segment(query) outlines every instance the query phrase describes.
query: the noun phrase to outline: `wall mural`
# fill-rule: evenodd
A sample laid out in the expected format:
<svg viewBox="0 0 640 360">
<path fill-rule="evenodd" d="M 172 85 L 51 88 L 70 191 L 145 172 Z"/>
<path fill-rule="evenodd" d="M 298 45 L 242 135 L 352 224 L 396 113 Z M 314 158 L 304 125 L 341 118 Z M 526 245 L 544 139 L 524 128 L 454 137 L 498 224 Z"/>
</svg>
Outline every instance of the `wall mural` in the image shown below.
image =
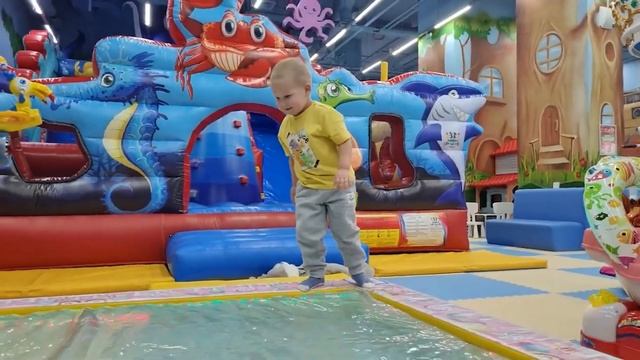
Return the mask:
<svg viewBox="0 0 640 360">
<path fill-rule="evenodd" d="M 582 186 L 585 171 L 603 155 L 616 151 L 616 145 L 607 147 L 601 140 L 622 138 L 622 112 L 623 106 L 621 48 L 618 33 L 599 28 L 593 20 L 603 0 L 570 0 L 560 3 L 549 0 L 516 0 L 517 27 L 514 19 L 493 17 L 483 14 L 461 18 L 421 39 L 419 43 L 419 70 L 453 73 L 485 85 L 487 104 L 476 114 L 476 121 L 485 129 L 484 133 L 469 144 L 469 156 L 467 164 L 467 182 L 470 186 L 467 199 L 472 200 L 474 192 L 478 202 L 485 203 L 497 187 L 505 186 L 504 182 L 513 181 L 513 177 L 499 176 L 509 174 L 516 165 L 518 187 L 551 187 L 556 181 L 562 186 Z"/>
<path fill-rule="evenodd" d="M 620 145 L 625 146 L 620 151 L 620 155 L 629 156 L 640 156 L 640 79 L 637 75 L 640 63 L 636 62 L 628 62 L 623 65 L 624 79 L 624 89 L 628 91 L 625 95 L 622 124 Z M 639 1 L 635 0 L 620 0 L 622 6 L 630 6 L 632 11 L 638 11 L 640 7 Z M 622 17 L 627 17 L 626 10 Z M 629 52 L 628 48 L 622 51 Z"/>
<path fill-rule="evenodd" d="M 495 18 L 485 12 L 474 16 L 462 17 L 422 38 L 419 43 L 419 70 L 449 73 L 470 79 L 483 85 L 487 96 L 487 103 L 476 115 L 476 122 L 483 127 L 484 133 L 468 144 L 469 152 L 466 171 L 467 199 L 478 202 L 485 208 L 487 193 L 496 192 L 509 199 L 517 180 L 517 166 L 514 161 L 510 169 L 496 168 L 496 162 L 500 163 L 500 159 L 496 156 L 499 152 L 516 143 L 517 132 L 516 91 L 516 26 L 514 18 Z M 515 159 L 515 155 L 504 153 L 510 155 Z"/>
<path fill-rule="evenodd" d="M 559 2 L 552 0 L 518 0 L 516 10 L 518 20 L 518 101 L 517 108 L 521 187 L 550 187 L 555 181 L 567 186 L 576 185 L 582 186 L 585 171 L 597 161 L 600 154 L 601 129 L 606 132 L 620 127 L 623 98 L 621 48 L 618 32 L 600 29 L 593 20 L 602 1 L 586 0 L 570 0 Z"/>
</svg>

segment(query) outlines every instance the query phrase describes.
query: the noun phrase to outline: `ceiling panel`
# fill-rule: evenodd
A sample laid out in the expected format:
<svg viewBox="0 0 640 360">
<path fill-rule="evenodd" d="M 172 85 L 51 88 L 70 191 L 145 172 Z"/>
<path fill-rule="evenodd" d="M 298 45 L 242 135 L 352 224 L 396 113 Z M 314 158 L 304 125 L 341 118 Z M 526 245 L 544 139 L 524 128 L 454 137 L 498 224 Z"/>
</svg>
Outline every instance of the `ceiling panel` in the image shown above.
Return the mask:
<svg viewBox="0 0 640 360">
<path fill-rule="evenodd" d="M 112 35 L 140 36 L 161 41 L 170 41 L 168 34 L 164 28 L 164 17 L 166 10 L 166 0 L 151 0 L 153 15 L 152 28 L 147 28 L 141 24 L 143 0 L 38 0 L 55 32 L 60 41 L 60 46 L 66 55 L 73 58 L 84 59 L 90 58 L 95 43 L 101 38 Z M 388 57 L 389 50 L 403 44 L 417 34 L 419 3 L 423 0 L 384 0 L 355 27 L 350 28 L 348 34 L 329 51 L 319 40 L 308 46 L 310 55 L 320 51 L 320 64 L 326 67 L 345 65 L 352 71 L 359 72 L 363 67 L 382 58 Z M 332 34 L 349 25 L 358 13 L 374 0 L 320 0 L 321 6 L 333 8 L 332 20 L 337 24 Z M 255 0 L 246 0 L 242 12 L 265 14 L 279 27 L 287 14 L 286 5 L 292 1 L 282 0 L 264 0 L 260 8 L 256 10 L 252 6 Z M 390 72 L 392 76 L 403 72 L 417 70 L 417 61 L 396 61 L 390 63 Z M 34 29 L 42 26 L 42 20 L 30 11 Z M 368 76 L 357 74 L 361 78 L 376 78 L 380 75 L 374 74 Z M 296 29 L 288 29 L 296 37 Z M 1 0 L 23 2 L 27 0 Z M 139 7 L 138 14 L 135 13 L 134 7 Z M 417 48 L 412 56 L 417 58 Z"/>
</svg>

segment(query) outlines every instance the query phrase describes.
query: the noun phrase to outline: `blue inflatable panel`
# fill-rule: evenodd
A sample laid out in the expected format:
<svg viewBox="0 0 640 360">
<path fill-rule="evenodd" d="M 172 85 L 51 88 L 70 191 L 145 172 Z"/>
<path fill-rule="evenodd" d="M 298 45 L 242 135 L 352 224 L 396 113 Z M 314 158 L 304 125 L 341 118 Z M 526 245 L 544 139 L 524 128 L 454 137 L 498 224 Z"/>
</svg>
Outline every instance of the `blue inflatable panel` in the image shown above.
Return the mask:
<svg viewBox="0 0 640 360">
<path fill-rule="evenodd" d="M 282 262 L 298 265 L 302 264 L 302 258 L 296 241 L 294 228 L 269 228 L 265 229 L 211 230 L 180 232 L 173 235 L 169 240 L 166 251 L 168 268 L 176 281 L 220 280 L 256 277 L 266 273 L 277 263 Z M 326 262 L 343 264 L 343 260 L 335 241 L 328 230 L 325 237 L 326 257 Z M 363 248 L 368 255 L 368 248 L 363 244 Z"/>
</svg>

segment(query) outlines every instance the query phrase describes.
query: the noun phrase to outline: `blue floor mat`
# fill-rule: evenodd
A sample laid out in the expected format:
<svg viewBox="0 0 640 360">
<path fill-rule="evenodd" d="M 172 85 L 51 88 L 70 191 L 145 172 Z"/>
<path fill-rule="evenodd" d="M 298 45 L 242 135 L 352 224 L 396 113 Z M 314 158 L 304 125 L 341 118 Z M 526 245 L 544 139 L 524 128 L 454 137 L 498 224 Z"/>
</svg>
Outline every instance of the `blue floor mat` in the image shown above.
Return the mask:
<svg viewBox="0 0 640 360">
<path fill-rule="evenodd" d="M 466 299 L 498 297 L 543 294 L 543 291 L 496 280 L 485 278 L 471 274 L 454 274 L 452 275 L 438 275 L 409 277 L 387 278 L 385 280 L 411 289 L 416 291 L 434 296 L 444 300 L 461 300 Z"/>
</svg>

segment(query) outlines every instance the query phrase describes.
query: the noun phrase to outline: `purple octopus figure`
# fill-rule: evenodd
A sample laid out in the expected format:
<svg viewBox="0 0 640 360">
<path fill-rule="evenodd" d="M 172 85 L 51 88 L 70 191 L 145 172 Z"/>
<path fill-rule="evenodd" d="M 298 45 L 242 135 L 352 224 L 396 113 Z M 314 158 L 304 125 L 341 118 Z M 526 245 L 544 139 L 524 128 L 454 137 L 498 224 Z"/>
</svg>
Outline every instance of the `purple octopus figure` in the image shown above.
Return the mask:
<svg viewBox="0 0 640 360">
<path fill-rule="evenodd" d="M 308 36 L 308 30 L 315 29 L 318 37 L 325 41 L 329 36 L 323 32 L 323 27 L 326 26 L 335 27 L 334 21 L 324 18 L 332 15 L 333 12 L 331 8 L 327 8 L 321 9 L 321 6 L 318 0 L 300 0 L 297 5 L 292 3 L 288 4 L 286 10 L 293 9 L 293 16 L 288 16 L 284 18 L 282 25 L 284 27 L 290 25 L 295 28 L 300 30 L 299 40 L 305 43 L 309 44 L 314 41 L 312 37 Z"/>
</svg>

